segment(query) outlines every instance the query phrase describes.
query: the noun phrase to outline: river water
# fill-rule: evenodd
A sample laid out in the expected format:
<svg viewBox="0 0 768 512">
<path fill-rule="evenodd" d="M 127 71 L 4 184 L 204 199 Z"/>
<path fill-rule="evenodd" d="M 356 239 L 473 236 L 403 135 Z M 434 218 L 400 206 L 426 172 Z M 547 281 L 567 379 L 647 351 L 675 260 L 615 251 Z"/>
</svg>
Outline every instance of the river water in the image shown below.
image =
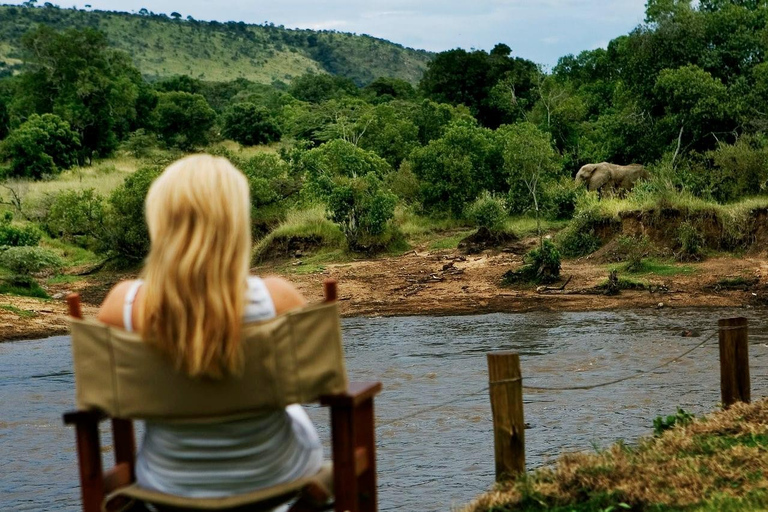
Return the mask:
<svg viewBox="0 0 768 512">
<path fill-rule="evenodd" d="M 376 402 L 380 510 L 443 511 L 460 506 L 491 486 L 494 476 L 492 424 L 487 388 L 486 352 L 511 349 L 519 352 L 526 386 L 567 387 L 604 382 L 635 374 L 636 378 L 594 390 L 525 392 L 526 452 L 529 469 L 550 463 L 563 451 L 593 450 L 623 438 L 630 442 L 650 433 L 655 416 L 673 414 L 678 406 L 698 415 L 713 410 L 720 399 L 716 319 L 744 315 L 750 319 L 750 353 L 753 397 L 765 396 L 768 365 L 768 332 L 761 321 L 762 312 L 753 310 L 651 310 L 612 312 L 499 314 L 453 317 L 356 318 L 343 320 L 348 372 L 352 380 L 382 380 L 385 389 Z M 75 511 L 80 506 L 73 432 L 61 424 L 61 413 L 73 408 L 74 387 L 68 337 L 53 337 L 46 340 L 0 343 L 0 510 L 27 511 Z M 327 442 L 327 410 L 309 406 L 309 412 Z M 714 333 L 714 337 L 692 353 L 656 371 L 642 373 L 696 346 Z M 681 337 L 682 330 L 700 331 L 701 337 Z M 402 417 L 426 410 L 421 414 L 398 421 Z"/>
</svg>

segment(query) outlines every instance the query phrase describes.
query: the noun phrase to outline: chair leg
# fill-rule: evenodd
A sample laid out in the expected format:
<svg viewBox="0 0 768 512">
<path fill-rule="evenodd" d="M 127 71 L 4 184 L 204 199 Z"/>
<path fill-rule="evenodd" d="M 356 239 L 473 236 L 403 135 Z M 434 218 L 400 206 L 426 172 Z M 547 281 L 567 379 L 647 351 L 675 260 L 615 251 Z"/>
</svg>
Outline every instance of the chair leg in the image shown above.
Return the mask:
<svg viewBox="0 0 768 512">
<path fill-rule="evenodd" d="M 84 415 L 75 423 L 80 474 L 83 512 L 100 512 L 104 496 L 104 485 L 98 426 L 98 419 Z"/>
<path fill-rule="evenodd" d="M 342 405 L 335 405 L 331 407 L 332 440 L 334 468 L 334 481 L 335 511 L 340 512 L 377 512 L 377 506 L 374 412 L 372 396 L 358 404 Z"/>
<path fill-rule="evenodd" d="M 364 470 L 358 477 L 358 492 L 360 512 L 377 512 L 377 495 L 375 439 L 374 403 L 372 397 L 359 405 L 354 409 L 355 423 L 355 445 L 357 450 L 363 449 L 366 459 L 363 464 Z"/>
</svg>

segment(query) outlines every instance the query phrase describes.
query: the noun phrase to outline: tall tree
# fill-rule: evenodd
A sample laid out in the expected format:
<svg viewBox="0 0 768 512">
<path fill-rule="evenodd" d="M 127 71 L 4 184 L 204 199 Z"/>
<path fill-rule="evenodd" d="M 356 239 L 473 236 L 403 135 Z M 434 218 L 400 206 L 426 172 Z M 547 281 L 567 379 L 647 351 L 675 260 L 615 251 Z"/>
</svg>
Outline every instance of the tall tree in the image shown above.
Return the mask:
<svg viewBox="0 0 768 512">
<path fill-rule="evenodd" d="M 77 132 L 84 148 L 97 155 L 105 155 L 112 151 L 121 137 L 125 135 L 136 120 L 136 105 L 143 81 L 141 76 L 126 54 L 108 48 L 106 37 L 103 33 L 90 28 L 67 30 L 59 33 L 47 26 L 42 25 L 22 36 L 22 44 L 30 70 L 24 73 L 18 82 L 15 105 L 18 115 L 23 118 L 33 113 L 54 113 L 69 123 L 73 130 Z"/>
</svg>

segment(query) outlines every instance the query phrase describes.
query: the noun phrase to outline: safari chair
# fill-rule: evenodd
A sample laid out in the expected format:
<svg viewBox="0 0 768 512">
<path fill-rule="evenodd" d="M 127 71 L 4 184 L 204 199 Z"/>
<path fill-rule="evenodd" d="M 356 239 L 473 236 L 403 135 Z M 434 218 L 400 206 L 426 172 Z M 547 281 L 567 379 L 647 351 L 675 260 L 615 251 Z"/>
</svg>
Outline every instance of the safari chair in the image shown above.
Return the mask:
<svg viewBox="0 0 768 512">
<path fill-rule="evenodd" d="M 329 510 L 356 512 L 377 512 L 373 399 L 381 390 L 380 382 L 348 384 L 343 359 L 335 281 L 326 281 L 325 287 L 326 302 L 284 314 L 270 320 L 246 325 L 243 330 L 245 364 L 244 377 L 218 380 L 191 378 L 175 370 L 170 362 L 135 334 L 81 316 L 79 295 L 69 295 L 77 410 L 63 415 L 64 423 L 75 426 L 77 443 L 83 512 L 144 510 L 147 502 L 160 511 L 253 511 L 268 510 L 295 499 L 290 511 Z M 219 422 L 283 408 L 292 403 L 318 403 L 330 407 L 333 464 L 323 468 L 317 475 L 249 493 L 225 498 L 184 498 L 140 488 L 135 482 L 136 446 L 132 419 L 161 420 L 167 422 Z M 105 473 L 102 468 L 99 422 L 111 419 L 115 466 Z"/>
</svg>

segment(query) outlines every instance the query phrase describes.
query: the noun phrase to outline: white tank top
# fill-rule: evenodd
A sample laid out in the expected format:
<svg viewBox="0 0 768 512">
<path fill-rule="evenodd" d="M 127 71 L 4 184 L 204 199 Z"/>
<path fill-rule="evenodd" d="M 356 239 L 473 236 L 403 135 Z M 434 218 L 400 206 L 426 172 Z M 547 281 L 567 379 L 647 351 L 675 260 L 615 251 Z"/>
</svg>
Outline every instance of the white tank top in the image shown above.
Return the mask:
<svg viewBox="0 0 768 512">
<path fill-rule="evenodd" d="M 136 461 L 136 478 L 139 486 L 175 495 L 189 497 L 225 497 L 275 485 L 316 473 L 322 466 L 322 446 L 315 429 L 305 412 L 299 405 L 292 405 L 283 410 L 239 420 L 213 424 L 171 424 L 145 421 L 145 435 Z M 265 320 L 275 316 L 274 303 L 261 278 L 249 277 L 243 322 Z M 142 281 L 134 281 L 126 297 L 124 311 L 124 323 L 126 330 L 132 330 L 132 305 Z"/>
</svg>

